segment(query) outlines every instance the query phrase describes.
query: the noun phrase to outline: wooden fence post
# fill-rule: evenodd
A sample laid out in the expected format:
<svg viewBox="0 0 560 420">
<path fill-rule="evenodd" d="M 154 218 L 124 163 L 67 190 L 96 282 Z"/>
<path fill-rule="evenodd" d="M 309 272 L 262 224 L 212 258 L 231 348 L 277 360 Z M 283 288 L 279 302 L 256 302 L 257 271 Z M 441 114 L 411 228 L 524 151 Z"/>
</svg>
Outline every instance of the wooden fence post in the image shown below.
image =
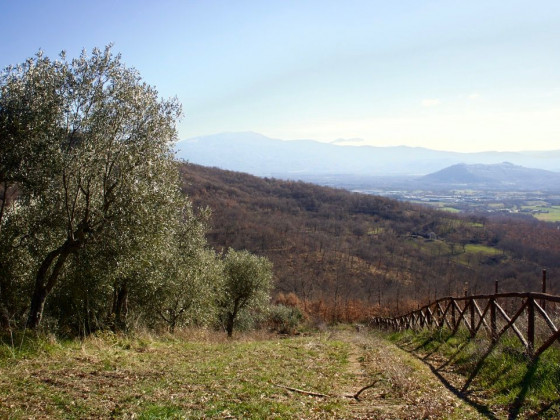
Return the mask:
<svg viewBox="0 0 560 420">
<path fill-rule="evenodd" d="M 430 310 L 428 305 L 427 309 L 426 307 L 426 312 L 427 324 L 428 328 L 431 328 L 432 326 L 432 318 Z"/>
<path fill-rule="evenodd" d="M 470 302 L 470 327 L 471 337 L 474 337 L 475 335 L 475 305 L 474 300 L 472 297 L 469 302 Z"/>
<path fill-rule="evenodd" d="M 492 342 L 496 342 L 497 338 L 497 334 L 496 313 L 496 305 L 495 300 L 494 298 L 490 298 L 490 314 L 491 334 L 491 338 Z"/>
<path fill-rule="evenodd" d="M 529 355 L 532 356 L 534 353 L 535 331 L 535 312 L 534 301 L 532 297 L 529 297 L 527 304 L 527 336 L 528 348 L 527 350 Z"/>
<path fill-rule="evenodd" d="M 525 292 L 510 292 L 501 294 L 487 295 L 474 295 L 456 299 L 452 298 L 436 301 L 408 314 L 397 318 L 383 317 L 371 317 L 370 325 L 398 331 L 409 329 L 417 330 L 435 326 L 439 328 L 446 324 L 453 328 L 453 334 L 459 328 L 462 320 L 469 330 L 470 335 L 473 339 L 481 328 L 490 332 L 492 342 L 496 343 L 504 333 L 510 330 L 517 335 L 526 351 L 527 356 L 534 360 L 555 342 L 560 341 L 560 330 L 540 304 L 540 301 L 550 301 L 549 307 L 557 305 L 560 301 L 560 296 L 554 296 L 543 293 Z M 536 315 L 542 317 L 552 332 L 548 338 L 539 332 L 539 342 L 544 341 L 537 349 L 536 344 Z M 521 303 L 514 315 L 509 315 L 497 301 L 501 300 L 506 304 Z M 527 314 L 526 338 L 519 323 L 516 326 L 516 320 L 522 319 L 525 310 Z M 504 318 L 506 324 L 498 330 L 498 317 Z M 482 312 L 478 304 L 486 301 L 487 303 Z M 445 311 L 440 304 L 448 300 L 448 304 L 444 305 Z M 476 299 L 481 300 L 477 304 Z M 546 290 L 544 285 L 542 290 Z"/>
<path fill-rule="evenodd" d="M 453 329 L 457 328 L 456 327 L 456 318 L 455 305 L 455 301 L 452 297 L 450 301 L 451 307 L 452 326 Z"/>
</svg>

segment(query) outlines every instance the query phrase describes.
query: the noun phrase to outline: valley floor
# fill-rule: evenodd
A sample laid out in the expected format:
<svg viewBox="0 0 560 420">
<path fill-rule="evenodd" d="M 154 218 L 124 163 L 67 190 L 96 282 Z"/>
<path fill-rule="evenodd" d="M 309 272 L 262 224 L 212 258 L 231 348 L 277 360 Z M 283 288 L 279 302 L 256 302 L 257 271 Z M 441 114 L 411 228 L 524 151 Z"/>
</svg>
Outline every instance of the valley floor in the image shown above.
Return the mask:
<svg viewBox="0 0 560 420">
<path fill-rule="evenodd" d="M 453 387 L 433 374 L 428 365 L 416 357 L 377 335 L 348 328 L 292 338 L 242 336 L 229 341 L 213 333 L 190 331 L 175 336 L 152 338 L 148 336 L 129 339 L 108 334 L 89 338 L 82 342 L 58 343 L 41 341 L 27 353 L 16 347 L 1 346 L 0 361 L 0 418 L 137 418 L 141 419 L 174 418 L 264 418 L 430 419 L 501 418 L 480 402 L 466 402 L 452 392 Z"/>
</svg>

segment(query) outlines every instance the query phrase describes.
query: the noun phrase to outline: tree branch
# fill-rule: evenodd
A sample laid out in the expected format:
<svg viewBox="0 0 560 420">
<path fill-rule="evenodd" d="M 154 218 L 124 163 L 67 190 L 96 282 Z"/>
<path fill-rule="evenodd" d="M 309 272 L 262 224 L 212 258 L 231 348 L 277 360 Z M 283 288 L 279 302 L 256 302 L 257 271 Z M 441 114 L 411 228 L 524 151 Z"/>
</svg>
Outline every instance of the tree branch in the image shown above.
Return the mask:
<svg viewBox="0 0 560 420">
<path fill-rule="evenodd" d="M 375 386 L 379 380 L 375 380 L 374 382 L 362 388 L 356 393 L 353 395 L 345 395 L 346 398 L 353 398 L 359 401 L 359 395 L 364 391 Z"/>
<path fill-rule="evenodd" d="M 302 394 L 307 395 L 324 398 L 332 397 L 332 395 L 325 394 L 314 392 L 299 389 L 285 386 L 281 385 L 276 385 L 277 387 L 285 389 L 294 392 Z"/>
<path fill-rule="evenodd" d="M 307 395 L 323 398 L 333 397 L 337 397 L 337 395 L 328 394 L 324 394 L 300 389 L 281 385 L 274 385 L 277 387 L 285 389 L 294 392 L 302 394 Z M 359 391 L 354 394 L 348 394 L 340 396 L 340 397 L 357 399 L 355 400 L 360 401 L 359 397 L 361 393 L 370 388 L 374 387 L 379 381 L 379 379 L 366 386 L 362 387 Z"/>
</svg>

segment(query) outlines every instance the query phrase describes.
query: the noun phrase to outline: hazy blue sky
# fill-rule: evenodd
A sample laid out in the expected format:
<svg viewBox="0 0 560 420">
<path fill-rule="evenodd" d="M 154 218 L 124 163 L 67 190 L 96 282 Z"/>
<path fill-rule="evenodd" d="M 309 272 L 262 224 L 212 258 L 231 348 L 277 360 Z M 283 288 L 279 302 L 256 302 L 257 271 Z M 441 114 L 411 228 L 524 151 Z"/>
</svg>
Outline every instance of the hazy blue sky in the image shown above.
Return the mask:
<svg viewBox="0 0 560 420">
<path fill-rule="evenodd" d="M 164 1 L 50 1 L 0 0 L 0 67 L 19 63 L 42 48 L 50 57 L 65 49 L 70 57 L 112 42 L 127 64 L 138 69 L 148 83 L 156 86 L 163 97 L 178 96 L 186 115 L 178 126 L 181 139 L 226 131 L 254 131 L 281 139 L 309 138 L 324 141 L 357 137 L 372 145 L 406 145 L 458 151 L 560 149 L 560 1 L 471 0 L 451 1 L 341 1 Z"/>
</svg>

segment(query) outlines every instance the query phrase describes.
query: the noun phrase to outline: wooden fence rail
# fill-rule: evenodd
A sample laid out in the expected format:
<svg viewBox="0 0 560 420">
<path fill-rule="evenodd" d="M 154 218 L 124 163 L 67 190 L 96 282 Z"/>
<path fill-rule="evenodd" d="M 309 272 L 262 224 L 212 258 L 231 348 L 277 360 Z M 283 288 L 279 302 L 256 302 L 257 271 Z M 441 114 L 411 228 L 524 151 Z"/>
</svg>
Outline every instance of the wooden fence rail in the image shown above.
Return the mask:
<svg viewBox="0 0 560 420">
<path fill-rule="evenodd" d="M 553 321 L 557 316 L 557 306 L 560 302 L 560 296 L 543 293 L 528 293 L 498 293 L 490 295 L 477 295 L 461 297 L 446 297 L 435 301 L 419 309 L 394 318 L 372 317 L 371 322 L 372 326 L 400 331 L 405 329 L 418 330 L 426 328 L 440 328 L 447 327 L 455 333 L 461 327 L 466 327 L 472 337 L 482 333 L 487 334 L 494 343 L 506 334 L 512 334 L 517 337 L 531 358 L 536 359 L 555 342 L 560 340 L 560 331 Z"/>
</svg>

